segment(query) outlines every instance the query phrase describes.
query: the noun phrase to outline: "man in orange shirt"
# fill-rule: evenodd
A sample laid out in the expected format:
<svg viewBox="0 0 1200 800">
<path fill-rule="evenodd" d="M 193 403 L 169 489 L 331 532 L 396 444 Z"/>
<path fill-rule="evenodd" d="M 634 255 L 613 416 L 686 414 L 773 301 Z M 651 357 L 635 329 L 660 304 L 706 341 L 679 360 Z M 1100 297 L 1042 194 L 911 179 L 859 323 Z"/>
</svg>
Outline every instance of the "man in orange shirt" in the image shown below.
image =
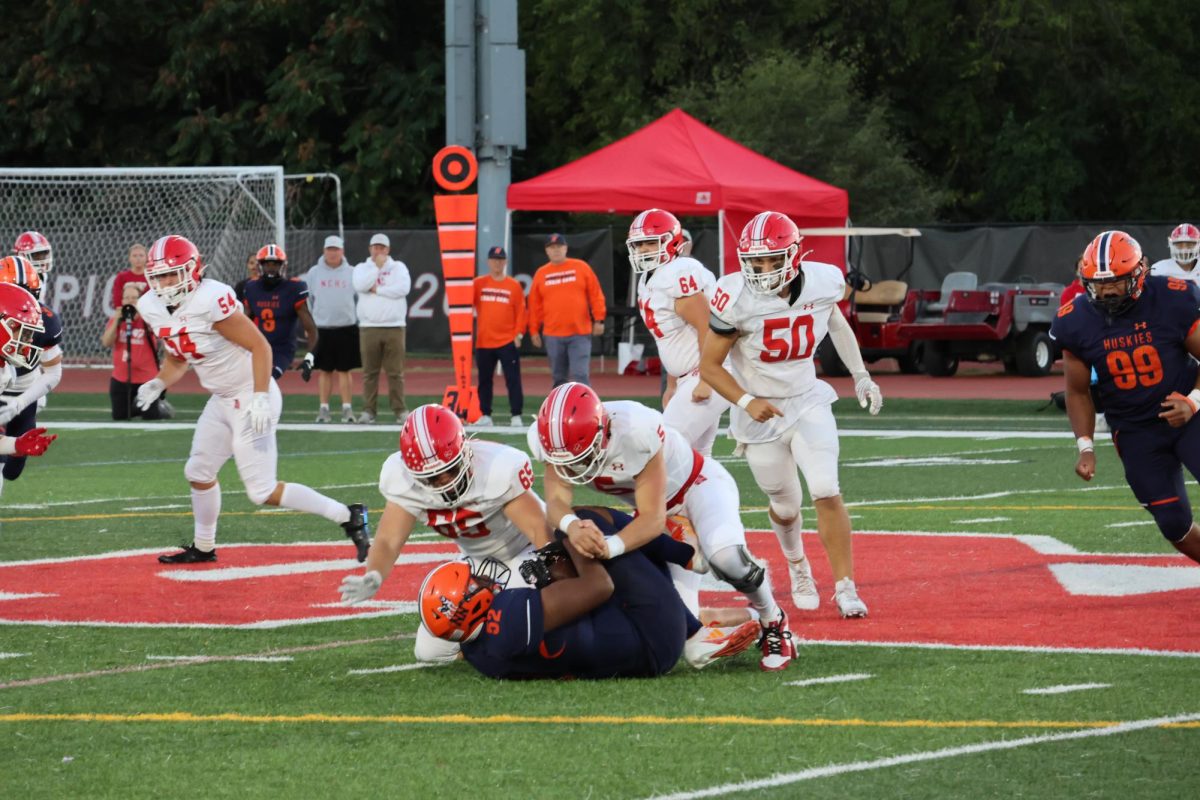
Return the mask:
<svg viewBox="0 0 1200 800">
<path fill-rule="evenodd" d="M 492 426 L 493 390 L 494 373 L 497 362 L 501 364 L 506 382 L 512 426 L 522 427 L 523 392 L 518 349 L 526 329 L 526 311 L 525 298 L 520 283 L 506 274 L 507 256 L 503 247 L 493 246 L 488 251 L 489 274 L 474 278 L 474 305 L 476 317 L 476 343 L 475 356 L 478 372 L 478 397 L 482 414 L 475 424 L 481 426 Z"/>
<path fill-rule="evenodd" d="M 531 285 L 529 297 L 529 328 L 533 345 L 541 348 L 544 338 L 555 387 L 570 381 L 588 384 L 592 342 L 590 337 L 603 335 L 606 312 L 606 303 L 595 274 L 584 260 L 566 258 L 568 246 L 563 234 L 555 233 L 547 237 L 545 247 L 549 262 L 538 269 Z"/>
</svg>

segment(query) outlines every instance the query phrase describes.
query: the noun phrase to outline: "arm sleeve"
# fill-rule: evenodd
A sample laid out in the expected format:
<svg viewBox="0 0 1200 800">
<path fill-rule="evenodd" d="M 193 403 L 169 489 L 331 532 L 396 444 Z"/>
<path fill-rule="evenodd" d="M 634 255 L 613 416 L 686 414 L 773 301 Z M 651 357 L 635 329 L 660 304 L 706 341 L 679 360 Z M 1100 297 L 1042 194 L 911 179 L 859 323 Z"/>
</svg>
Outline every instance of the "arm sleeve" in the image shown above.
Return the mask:
<svg viewBox="0 0 1200 800">
<path fill-rule="evenodd" d="M 841 313 L 839 308 L 835 305 L 832 310 L 829 322 L 829 336 L 838 355 L 853 377 L 857 380 L 861 374 L 866 374 L 866 369 L 854 331 Z"/>
<path fill-rule="evenodd" d="M 524 334 L 527 329 L 527 313 L 524 293 L 519 282 L 512 288 L 512 293 L 516 317 L 513 337 Z"/>
<path fill-rule="evenodd" d="M 538 276 L 535 275 L 534 279 L 531 285 L 528 300 L 528 313 L 527 318 L 528 324 L 528 328 L 531 334 L 536 334 L 540 333 L 543 319 L 542 310 L 541 283 Z"/>
<path fill-rule="evenodd" d="M 394 261 L 393 279 L 377 287 L 377 294 L 384 297 L 395 299 L 407 297 L 411 289 L 411 276 L 405 263 Z"/>
<path fill-rule="evenodd" d="M 603 322 L 606 318 L 607 313 L 606 302 L 597 277 L 589 265 L 587 265 L 589 289 L 589 299 L 591 308 L 592 318 L 595 322 Z"/>
<path fill-rule="evenodd" d="M 369 292 L 375 285 L 378 277 L 379 269 L 374 263 L 368 260 L 354 267 L 352 274 L 352 283 L 353 287 L 357 293 L 361 294 Z"/>
<path fill-rule="evenodd" d="M 60 362 L 53 366 L 47 367 L 42 367 L 42 372 L 25 391 L 20 394 L 11 404 L 17 407 L 18 412 L 24 409 L 44 396 L 48 395 L 58 384 L 61 380 L 62 374 L 62 363 Z"/>
<path fill-rule="evenodd" d="M 293 308 L 298 308 L 302 305 L 307 305 L 309 294 L 307 285 L 304 281 L 296 279 L 296 295 L 293 304 Z"/>
</svg>

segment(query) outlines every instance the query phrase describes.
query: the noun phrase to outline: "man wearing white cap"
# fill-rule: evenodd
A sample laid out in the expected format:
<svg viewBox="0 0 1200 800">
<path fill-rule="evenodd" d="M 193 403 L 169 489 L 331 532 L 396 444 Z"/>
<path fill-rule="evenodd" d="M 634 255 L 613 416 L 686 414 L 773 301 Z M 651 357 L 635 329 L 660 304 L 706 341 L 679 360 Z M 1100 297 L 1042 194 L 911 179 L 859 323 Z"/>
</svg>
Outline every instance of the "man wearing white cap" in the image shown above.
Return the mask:
<svg viewBox="0 0 1200 800">
<path fill-rule="evenodd" d="M 309 299 L 312 315 L 318 331 L 318 341 L 313 368 L 318 374 L 320 404 L 316 422 L 332 422 L 329 406 L 333 374 L 337 375 L 342 404 L 341 422 L 356 422 L 351 403 L 352 394 L 349 371 L 360 367 L 359 337 L 355 304 L 355 291 L 352 279 L 352 269 L 345 260 L 343 238 L 332 234 L 325 239 L 323 255 L 304 277 L 309 289 Z"/>
<path fill-rule="evenodd" d="M 376 422 L 379 377 L 381 370 L 387 374 L 389 402 L 397 423 L 403 423 L 408 414 L 404 396 L 404 376 L 406 345 L 407 296 L 412 285 L 407 265 L 390 257 L 390 241 L 388 235 L 377 233 L 370 238 L 370 258 L 354 267 L 353 286 L 358 295 L 357 311 L 363 372 L 364 408 L 358 422 L 368 424 Z"/>
</svg>

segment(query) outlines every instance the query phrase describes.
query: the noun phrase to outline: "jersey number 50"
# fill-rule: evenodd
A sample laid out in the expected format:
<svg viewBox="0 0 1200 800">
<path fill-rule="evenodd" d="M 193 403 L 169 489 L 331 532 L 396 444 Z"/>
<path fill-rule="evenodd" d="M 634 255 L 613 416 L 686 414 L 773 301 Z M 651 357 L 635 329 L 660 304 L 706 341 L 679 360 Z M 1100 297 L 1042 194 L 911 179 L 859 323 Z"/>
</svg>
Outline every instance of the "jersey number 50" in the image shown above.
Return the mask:
<svg viewBox="0 0 1200 800">
<path fill-rule="evenodd" d="M 786 317 L 765 320 L 763 330 L 763 343 L 765 351 L 760 354 L 761 361 L 769 363 L 791 360 L 799 360 L 811 357 L 815 345 L 811 315 L 804 315 L 791 319 Z"/>
</svg>

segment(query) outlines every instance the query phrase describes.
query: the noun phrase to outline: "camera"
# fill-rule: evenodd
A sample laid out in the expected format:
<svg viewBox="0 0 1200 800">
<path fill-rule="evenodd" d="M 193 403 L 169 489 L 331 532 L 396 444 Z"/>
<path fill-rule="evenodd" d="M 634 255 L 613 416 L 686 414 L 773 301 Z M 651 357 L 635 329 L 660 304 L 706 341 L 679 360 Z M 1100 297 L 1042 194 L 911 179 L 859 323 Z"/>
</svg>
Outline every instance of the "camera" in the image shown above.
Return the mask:
<svg viewBox="0 0 1200 800">
<path fill-rule="evenodd" d="M 137 309 L 134 305 L 126 304 L 121 307 L 121 316 L 123 320 L 130 321 L 134 319 L 137 313 Z"/>
</svg>

